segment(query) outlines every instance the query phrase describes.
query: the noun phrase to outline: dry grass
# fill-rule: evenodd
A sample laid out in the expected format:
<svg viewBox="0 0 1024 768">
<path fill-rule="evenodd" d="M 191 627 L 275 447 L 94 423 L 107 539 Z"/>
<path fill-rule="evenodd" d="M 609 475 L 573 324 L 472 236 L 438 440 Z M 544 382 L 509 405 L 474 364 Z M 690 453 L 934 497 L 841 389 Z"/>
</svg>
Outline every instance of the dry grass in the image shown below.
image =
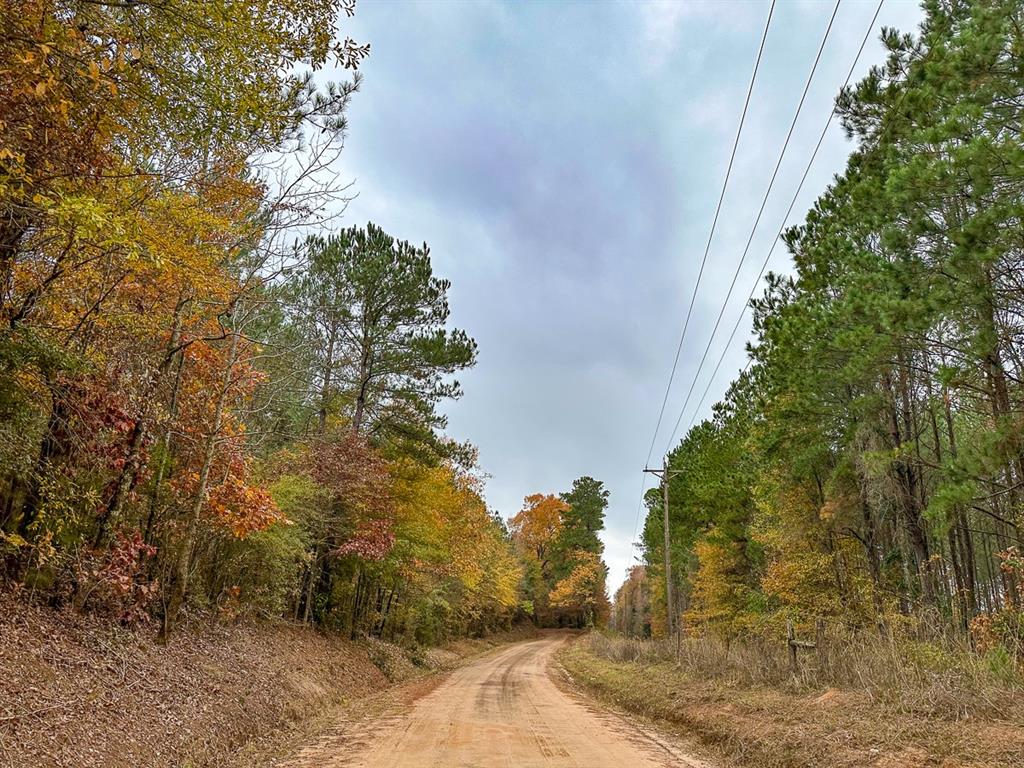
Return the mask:
<svg viewBox="0 0 1024 768">
<path fill-rule="evenodd" d="M 628 710 L 672 724 L 717 754 L 721 765 L 766 768 L 794 768 L 807 766 L 900 768 L 923 767 L 1020 768 L 1024 763 L 1024 703 L 1019 684 L 1007 685 L 990 671 L 972 667 L 955 671 L 939 668 L 926 652 L 921 657 L 883 655 L 879 646 L 864 645 L 847 651 L 833 646 L 818 663 L 805 656 L 798 676 L 792 676 L 786 650 L 749 644 L 725 644 L 709 639 L 691 639 L 679 644 L 611 638 L 594 633 L 562 652 L 559 660 L 572 679 L 603 699 Z"/>
<path fill-rule="evenodd" d="M 806 692 L 830 688 L 861 692 L 887 711 L 962 719 L 972 717 L 999 717 L 1010 708 L 1024 705 L 1024 681 L 1020 670 L 1006 654 L 992 653 L 981 656 L 951 642 L 924 642 L 907 639 L 884 639 L 873 633 L 844 634 L 831 632 L 813 649 L 799 649 L 797 672 L 793 671 L 788 647 L 784 639 L 766 640 L 758 638 L 728 643 L 712 637 L 688 637 L 677 643 L 664 640 L 642 640 L 594 634 L 586 639 L 591 653 L 613 661 L 648 663 L 675 662 L 684 670 L 734 686 L 766 686 L 792 692 Z"/>
</svg>

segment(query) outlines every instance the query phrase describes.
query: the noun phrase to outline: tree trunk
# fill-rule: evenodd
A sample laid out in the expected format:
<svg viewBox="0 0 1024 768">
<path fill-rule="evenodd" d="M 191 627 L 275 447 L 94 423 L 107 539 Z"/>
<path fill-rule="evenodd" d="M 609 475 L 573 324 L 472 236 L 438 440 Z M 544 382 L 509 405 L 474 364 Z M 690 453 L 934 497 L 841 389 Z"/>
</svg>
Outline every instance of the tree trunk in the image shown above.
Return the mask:
<svg viewBox="0 0 1024 768">
<path fill-rule="evenodd" d="M 866 488 L 861 480 L 859 491 L 864 529 L 864 535 L 863 542 L 868 563 L 869 572 L 872 582 L 872 601 L 880 633 L 884 636 L 886 632 L 884 617 L 884 607 L 882 601 L 882 572 L 880 556 L 878 550 L 876 524 L 866 494 Z"/>
<path fill-rule="evenodd" d="M 931 569 L 929 545 L 921 513 L 917 485 L 918 479 L 913 465 L 904 457 L 898 455 L 893 464 L 900 493 L 899 505 L 903 521 L 914 556 L 915 566 L 920 584 L 923 604 L 927 607 L 935 606 L 935 592 Z M 901 415 L 909 420 L 909 407 L 906 389 L 907 384 L 901 368 L 900 394 L 895 391 L 890 377 L 886 375 L 885 380 L 890 396 L 888 411 L 890 436 L 895 451 L 899 455 L 904 444 L 903 433 L 900 425 Z"/>
<path fill-rule="evenodd" d="M 58 436 L 61 426 L 68 416 L 67 406 L 64 399 L 57 389 L 51 383 L 51 408 L 46 427 L 34 467 L 24 487 L 23 501 L 17 533 L 26 538 L 30 527 L 37 517 L 42 500 L 42 484 L 54 460 L 65 450 Z"/>
<path fill-rule="evenodd" d="M 364 343 L 358 373 L 358 389 L 352 423 L 353 431 L 358 434 L 362 427 L 364 421 L 368 390 L 371 373 L 371 351 L 368 344 Z"/>
<path fill-rule="evenodd" d="M 336 343 L 337 329 L 332 324 L 329 336 L 324 365 L 323 376 L 323 382 L 320 397 L 320 405 L 318 417 L 319 432 L 322 434 L 325 430 L 330 398 L 330 387 L 333 376 L 334 358 L 334 351 Z"/>
<path fill-rule="evenodd" d="M 168 426 L 164 431 L 161 441 L 161 452 L 156 475 L 154 479 L 145 529 L 144 542 L 151 545 L 158 512 L 160 492 L 167 469 L 171 447 L 172 430 Z M 177 366 L 169 406 L 169 415 L 172 420 L 177 416 L 178 408 L 178 397 L 183 376 L 185 359 L 183 352 L 179 352 Z"/>
<path fill-rule="evenodd" d="M 172 569 L 169 598 L 165 608 L 160 636 L 162 641 L 167 641 L 187 594 L 189 575 L 202 509 L 206 499 L 206 494 L 218 436 L 221 429 L 224 409 L 231 383 L 233 368 L 236 361 L 239 336 L 238 332 L 232 332 L 228 360 L 217 396 L 210 432 L 207 437 L 195 495 L 186 518 L 182 541 Z"/>
<path fill-rule="evenodd" d="M 153 402 L 168 371 L 176 355 L 181 336 L 182 314 L 188 300 L 182 298 L 176 303 L 173 316 L 172 329 L 165 354 L 158 367 L 149 386 L 142 410 L 133 427 L 124 465 L 115 485 L 114 490 L 104 510 L 99 517 L 93 544 L 97 548 L 106 541 L 111 525 L 116 523 L 125 500 L 137 484 L 142 468 L 142 448 L 152 426 L 154 404 Z"/>
</svg>

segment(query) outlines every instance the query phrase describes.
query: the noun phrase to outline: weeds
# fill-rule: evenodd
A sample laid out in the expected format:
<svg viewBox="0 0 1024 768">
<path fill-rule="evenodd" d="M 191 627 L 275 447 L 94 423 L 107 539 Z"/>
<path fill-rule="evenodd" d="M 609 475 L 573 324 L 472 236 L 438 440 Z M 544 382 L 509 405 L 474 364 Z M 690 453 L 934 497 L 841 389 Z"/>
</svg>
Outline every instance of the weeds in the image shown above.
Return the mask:
<svg viewBox="0 0 1024 768">
<path fill-rule="evenodd" d="M 1011 657 L 994 649 L 980 655 L 949 641 L 924 642 L 910 639 L 885 638 L 873 633 L 830 632 L 820 638 L 815 648 L 801 652 L 794 672 L 785 639 L 753 638 L 728 642 L 710 636 L 688 637 L 678 641 L 644 640 L 593 633 L 584 641 L 593 655 L 615 662 L 647 665 L 672 664 L 693 675 L 718 681 L 730 687 L 766 686 L 793 692 L 809 692 L 829 687 L 862 692 L 884 707 L 906 713 L 935 715 L 959 719 L 976 716 L 1004 718 L 1024 703 L 1024 682 L 1019 668 Z"/>
</svg>

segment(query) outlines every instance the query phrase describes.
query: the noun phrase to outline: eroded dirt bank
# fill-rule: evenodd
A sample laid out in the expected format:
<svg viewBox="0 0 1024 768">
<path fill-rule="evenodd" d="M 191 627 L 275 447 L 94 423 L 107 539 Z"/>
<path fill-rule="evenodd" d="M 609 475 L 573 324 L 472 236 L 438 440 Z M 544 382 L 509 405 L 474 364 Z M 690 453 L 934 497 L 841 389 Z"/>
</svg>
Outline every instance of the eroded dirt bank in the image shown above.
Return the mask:
<svg viewBox="0 0 1024 768">
<path fill-rule="evenodd" d="M 395 682 L 424 672 L 393 646 L 363 646 L 295 626 L 199 624 L 183 628 L 167 648 L 156 644 L 152 630 L 128 631 L 88 617 L 32 606 L 0 595 L 0 768 L 165 768 L 171 766 L 260 766 L 272 764 L 272 757 L 314 738 L 318 728 L 350 711 L 364 710 Z M 420 662 L 430 668 L 452 668 L 505 638 L 490 641 L 463 641 L 443 651 L 428 651 Z"/>
<path fill-rule="evenodd" d="M 0 606 L 0 766 L 61 766 L 118 768 L 132 766 L 225 765 L 240 748 L 262 734 L 293 724 L 346 696 L 357 696 L 385 688 L 389 681 L 361 648 L 295 627 L 201 625 L 184 628 L 167 648 L 154 643 L 152 631 L 133 632 L 110 627 L 109 623 L 5 600 Z"/>
</svg>

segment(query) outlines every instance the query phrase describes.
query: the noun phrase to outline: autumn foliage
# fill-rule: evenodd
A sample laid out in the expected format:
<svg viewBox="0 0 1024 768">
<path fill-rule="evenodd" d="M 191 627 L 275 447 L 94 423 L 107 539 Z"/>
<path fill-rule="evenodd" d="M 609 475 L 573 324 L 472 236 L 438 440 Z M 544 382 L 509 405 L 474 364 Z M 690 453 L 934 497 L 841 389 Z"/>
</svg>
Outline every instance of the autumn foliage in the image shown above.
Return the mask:
<svg viewBox="0 0 1024 768">
<path fill-rule="evenodd" d="M 502 524 L 483 502 L 472 448 L 447 438 L 437 404 L 461 393 L 454 375 L 475 362 L 475 342 L 448 322 L 447 282 L 433 274 L 428 248 L 398 241 L 373 224 L 333 231 L 327 227 L 347 194 L 331 164 L 341 151 L 348 104 L 360 85 L 357 69 L 370 47 L 334 33 L 355 10 L 352 0 L 292 1 L 245 6 L 222 2 L 100 3 L 75 0 L 5 0 L 0 6 L 0 552 L 3 580 L 31 594 L 128 623 L 154 622 L 166 640 L 184 615 L 211 612 L 284 616 L 356 635 L 372 634 L 424 642 L 506 626 L 519 615 L 522 565 Z M 329 66 L 351 79 L 331 83 L 312 74 Z"/>
<path fill-rule="evenodd" d="M 511 535 L 526 566 L 525 577 L 526 608 L 538 624 L 550 626 L 585 626 L 604 625 L 608 619 L 610 607 L 606 591 L 607 569 L 601 558 L 603 545 L 596 535 L 602 528 L 608 493 L 600 482 L 587 476 L 575 481 L 571 491 L 559 495 L 535 494 L 526 497 L 522 508 L 510 521 Z"/>
</svg>

